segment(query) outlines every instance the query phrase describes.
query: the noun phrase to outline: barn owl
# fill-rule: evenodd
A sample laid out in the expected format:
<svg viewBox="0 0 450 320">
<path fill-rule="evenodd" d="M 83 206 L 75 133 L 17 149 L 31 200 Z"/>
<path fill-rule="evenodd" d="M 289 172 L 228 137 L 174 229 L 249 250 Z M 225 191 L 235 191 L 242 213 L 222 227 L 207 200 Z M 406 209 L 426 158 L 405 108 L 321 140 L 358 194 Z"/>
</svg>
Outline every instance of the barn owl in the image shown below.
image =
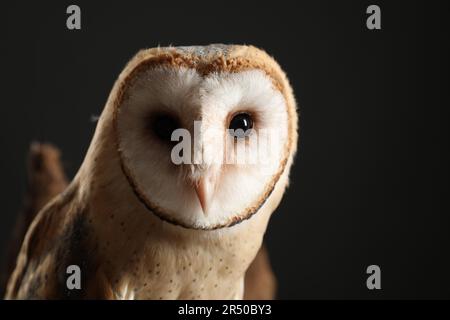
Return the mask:
<svg viewBox="0 0 450 320">
<path fill-rule="evenodd" d="M 70 185 L 39 212 L 27 232 L 13 273 L 8 284 L 6 299 L 57 299 L 64 298 L 113 299 L 241 299 L 244 294 L 244 274 L 260 248 L 270 216 L 280 202 L 286 187 L 297 144 L 297 115 L 295 98 L 287 78 L 275 60 L 263 51 L 252 46 L 226 45 L 187 47 L 159 47 L 141 51 L 129 62 L 116 81 L 97 124 L 95 133 L 82 165 Z M 255 161 L 235 161 L 236 157 L 225 157 L 241 147 L 249 154 L 258 152 L 261 139 L 255 139 L 264 131 L 278 133 L 271 136 L 271 148 Z M 81 288 L 69 288 L 67 268 L 74 265 L 80 268 Z M 190 134 L 194 142 L 177 153 L 173 151 L 185 140 L 173 138 L 178 129 Z M 194 161 L 175 162 L 174 154 L 184 159 L 188 153 Z M 212 161 L 225 158 L 233 161 Z M 208 154 L 220 157 L 203 157 Z"/>
</svg>

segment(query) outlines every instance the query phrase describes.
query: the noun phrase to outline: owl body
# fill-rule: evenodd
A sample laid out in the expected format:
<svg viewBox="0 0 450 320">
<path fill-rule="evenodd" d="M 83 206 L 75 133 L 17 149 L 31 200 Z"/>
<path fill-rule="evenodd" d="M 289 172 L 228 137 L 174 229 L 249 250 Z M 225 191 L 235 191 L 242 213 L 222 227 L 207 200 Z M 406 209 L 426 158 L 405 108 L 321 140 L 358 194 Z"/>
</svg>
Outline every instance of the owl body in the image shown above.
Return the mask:
<svg viewBox="0 0 450 320">
<path fill-rule="evenodd" d="M 26 236 L 7 290 L 7 298 L 59 299 L 64 298 L 118 299 L 242 299 L 244 291 L 244 275 L 259 249 L 271 214 L 278 205 L 286 188 L 297 141 L 297 113 L 291 87 L 277 63 L 264 52 L 253 47 L 213 45 L 204 47 L 155 48 L 141 51 L 129 63 L 116 81 L 97 126 L 95 134 L 81 168 L 68 188 L 39 212 Z M 230 138 L 227 133 L 207 133 L 210 127 L 228 127 L 231 117 L 244 113 L 254 115 L 255 126 L 283 127 L 273 160 L 277 163 L 265 175 L 259 174 L 262 168 L 249 164 L 186 163 L 174 165 L 170 155 L 173 144 L 162 140 L 161 123 L 168 126 L 167 115 L 179 120 L 178 125 L 193 133 L 193 121 L 201 121 L 200 139 L 203 146 L 200 151 L 192 147 L 192 155 L 207 150 L 216 155 L 219 140 L 229 140 L 233 144 L 241 143 L 235 136 Z M 68 289 L 66 268 L 70 265 L 78 265 L 81 271 L 81 289 Z"/>
</svg>

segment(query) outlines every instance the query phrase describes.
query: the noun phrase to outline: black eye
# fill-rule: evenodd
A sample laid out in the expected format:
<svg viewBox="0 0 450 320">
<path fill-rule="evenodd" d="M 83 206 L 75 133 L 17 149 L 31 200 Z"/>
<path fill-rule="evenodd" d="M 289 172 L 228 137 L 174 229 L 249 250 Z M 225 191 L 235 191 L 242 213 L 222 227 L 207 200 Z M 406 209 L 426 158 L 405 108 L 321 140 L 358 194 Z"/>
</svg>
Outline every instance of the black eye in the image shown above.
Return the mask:
<svg viewBox="0 0 450 320">
<path fill-rule="evenodd" d="M 249 135 L 251 131 L 249 130 L 253 128 L 253 121 L 250 115 L 246 113 L 239 113 L 235 115 L 234 115 L 230 122 L 229 126 L 230 132 L 231 135 L 236 138 L 242 138 Z"/>
<path fill-rule="evenodd" d="M 171 142 L 171 138 L 173 131 L 180 128 L 180 125 L 178 121 L 173 115 L 167 114 L 162 113 L 160 114 L 156 114 L 151 116 L 150 121 L 150 128 L 153 133 L 156 137 L 162 141 L 167 142 Z"/>
</svg>

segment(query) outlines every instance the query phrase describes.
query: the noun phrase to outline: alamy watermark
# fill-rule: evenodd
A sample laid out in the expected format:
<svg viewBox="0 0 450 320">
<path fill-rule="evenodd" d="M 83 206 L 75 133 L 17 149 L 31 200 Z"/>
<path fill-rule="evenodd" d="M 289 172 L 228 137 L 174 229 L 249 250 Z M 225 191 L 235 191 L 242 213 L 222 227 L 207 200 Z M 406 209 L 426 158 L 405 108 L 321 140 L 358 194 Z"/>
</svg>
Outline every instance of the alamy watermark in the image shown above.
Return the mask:
<svg viewBox="0 0 450 320">
<path fill-rule="evenodd" d="M 67 7 L 66 12 L 68 15 L 66 22 L 66 25 L 67 29 L 72 30 L 80 30 L 81 28 L 81 10 L 79 6 L 77 5 L 71 5 Z"/>
<path fill-rule="evenodd" d="M 370 14 L 367 19 L 366 21 L 366 25 L 369 30 L 380 30 L 381 28 L 381 10 L 379 6 L 377 5 L 371 5 L 367 7 L 366 12 L 368 14 Z"/>
<path fill-rule="evenodd" d="M 81 270 L 79 266 L 77 265 L 69 265 L 66 269 L 66 274 L 70 275 L 66 278 L 66 287 L 70 290 L 80 290 L 81 288 Z"/>
<path fill-rule="evenodd" d="M 272 171 L 274 167 L 279 165 L 280 158 L 279 156 L 285 146 L 286 141 L 282 137 L 280 130 L 272 129 L 249 129 L 245 131 L 242 129 L 221 129 L 213 127 L 203 130 L 201 121 L 194 121 L 193 137 L 188 129 L 181 128 L 177 129 L 172 132 L 171 141 L 176 142 L 171 151 L 171 161 L 177 165 L 185 164 L 204 165 L 260 165 L 259 169 Z"/>
<path fill-rule="evenodd" d="M 369 276 L 366 281 L 366 285 L 369 290 L 373 290 L 375 289 L 380 290 L 381 288 L 381 270 L 379 266 L 377 265 L 371 265 L 367 267 L 366 272 Z"/>
</svg>

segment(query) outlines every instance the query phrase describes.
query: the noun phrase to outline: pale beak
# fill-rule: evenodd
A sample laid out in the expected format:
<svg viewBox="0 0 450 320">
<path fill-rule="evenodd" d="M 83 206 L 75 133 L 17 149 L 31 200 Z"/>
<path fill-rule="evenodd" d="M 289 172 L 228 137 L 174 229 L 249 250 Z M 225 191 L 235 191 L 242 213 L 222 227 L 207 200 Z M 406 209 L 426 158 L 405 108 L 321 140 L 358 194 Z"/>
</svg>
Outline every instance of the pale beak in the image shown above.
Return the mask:
<svg viewBox="0 0 450 320">
<path fill-rule="evenodd" d="M 207 173 L 201 177 L 194 187 L 204 215 L 207 217 L 209 208 L 213 198 L 215 192 L 218 175 L 216 171 L 212 170 L 212 172 Z"/>
</svg>

